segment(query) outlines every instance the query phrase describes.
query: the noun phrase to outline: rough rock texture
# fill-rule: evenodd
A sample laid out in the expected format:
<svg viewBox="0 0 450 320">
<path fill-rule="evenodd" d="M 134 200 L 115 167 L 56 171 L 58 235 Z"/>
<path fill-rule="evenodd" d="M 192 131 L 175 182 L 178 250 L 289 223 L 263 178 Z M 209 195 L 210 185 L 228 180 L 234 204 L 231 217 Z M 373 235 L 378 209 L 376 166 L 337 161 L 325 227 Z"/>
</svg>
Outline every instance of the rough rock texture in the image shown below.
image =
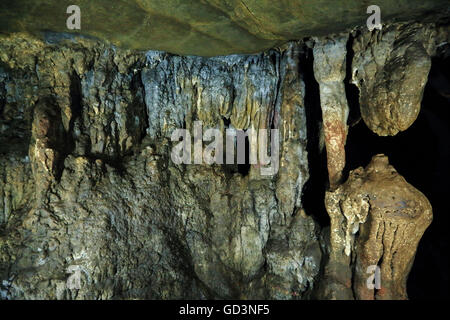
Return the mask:
<svg viewBox="0 0 450 320">
<path fill-rule="evenodd" d="M 345 67 L 349 60 L 358 74 L 369 74 L 372 69 L 358 60 L 368 49 L 360 49 L 354 40 L 354 58 L 347 50 L 347 36 L 311 39 L 315 61 L 312 68 L 319 85 L 331 186 L 326 201 L 332 223 L 331 233 L 323 238 L 313 212 L 307 212 L 302 203 L 304 187 L 309 177 L 305 97 L 304 66 L 300 63 L 309 49 L 304 42 L 290 42 L 277 49 L 250 56 L 235 55 L 210 58 L 174 55 L 158 51 L 139 52 L 121 49 L 101 41 L 55 34 L 45 42 L 25 34 L 14 34 L 0 37 L 0 297 L 4 299 L 55 298 L 59 299 L 166 298 L 235 298 L 308 299 L 318 292 L 327 298 L 405 298 L 405 283 L 419 239 L 429 222 L 429 204 L 418 191 L 414 190 L 379 157 L 364 171 L 356 170 L 345 185 L 340 185 L 344 165 L 348 107 L 344 79 L 350 77 Z M 171 159 L 173 130 L 183 128 L 193 132 L 195 121 L 202 121 L 204 128 L 233 129 L 278 129 L 280 140 L 280 166 L 277 174 L 262 177 L 260 164 L 177 165 Z M 363 269 L 370 263 L 381 265 L 383 290 L 366 294 L 361 289 Z M 436 46 L 449 31 L 432 25 L 423 30 L 435 30 L 429 46 Z M 402 49 L 402 42 L 394 42 L 393 47 L 376 47 L 384 56 Z M 75 269 L 82 275 L 79 289 L 67 286 Z M 399 89 L 407 74 L 388 79 Z M 403 97 L 411 105 L 415 104 L 416 95 Z M 323 252 L 330 259 L 324 274 Z M 361 102 L 371 93 L 361 88 Z M 380 237 L 373 237 L 377 230 L 386 230 Z M 394 202 L 389 197 L 391 190 L 399 200 Z M 378 196 L 387 202 L 379 203 L 371 196 Z M 399 25 L 394 30 L 409 30 L 407 26 Z M 371 38 L 361 29 L 360 38 Z"/>
<path fill-rule="evenodd" d="M 316 223 L 301 210 L 302 187 L 308 178 L 305 114 L 303 102 L 303 85 L 298 66 L 300 46 L 292 43 L 283 50 L 252 56 L 233 56 L 213 59 L 175 56 L 161 52 L 133 53 L 113 48 L 102 43 L 82 40 L 51 45 L 25 37 L 10 37 L 0 40 L 2 102 L 1 135 L 1 198 L 0 273 L 3 298 L 111 299 L 115 298 L 305 298 L 310 294 L 319 271 L 321 256 Z M 172 143 L 169 139 L 174 128 L 192 129 L 193 120 L 202 120 L 204 127 L 247 129 L 251 128 L 279 128 L 281 137 L 279 174 L 272 176 L 261 176 L 257 164 L 242 173 L 238 165 L 175 165 L 170 158 Z M 71 271 L 81 269 L 82 285 L 80 290 L 67 288 L 66 283 Z M 12 142 L 13 131 L 21 135 Z"/>
<path fill-rule="evenodd" d="M 314 75 L 320 87 L 320 99 L 322 114 L 324 140 L 327 153 L 327 163 L 330 186 L 331 189 L 336 188 L 341 181 L 342 176 L 342 172 L 345 166 L 345 147 L 348 131 L 347 121 L 349 113 L 349 109 L 345 91 L 344 80 L 346 76 L 346 58 L 347 56 L 346 47 L 348 39 L 348 35 L 327 39 L 320 40 L 316 39 L 313 50 L 314 58 Z"/>
<path fill-rule="evenodd" d="M 335 191 L 326 193 L 326 205 L 331 221 L 329 259 L 325 272 L 326 280 L 322 285 L 324 297 L 338 299 L 406 299 L 406 281 L 411 268 L 419 241 L 432 220 L 432 208 L 426 197 L 419 191 L 405 181 L 389 163 L 385 155 L 376 155 L 365 169 L 361 168 L 351 171 L 349 179 Z M 372 289 L 367 286 L 369 276 L 368 271 L 371 266 L 380 266 L 381 288 Z"/>
<path fill-rule="evenodd" d="M 352 64 L 353 83 L 360 89 L 360 107 L 362 119 L 371 130 L 381 136 L 394 135 L 409 128 L 419 115 L 423 93 L 431 66 L 431 58 L 439 46 L 449 42 L 448 32 L 440 28 L 431 28 L 426 25 L 418 24 L 410 25 L 391 25 L 380 30 L 358 34 L 354 40 L 353 49 L 355 53 Z"/>
<path fill-rule="evenodd" d="M 37 36 L 44 32 L 44 38 L 51 40 L 55 32 L 73 32 L 109 41 L 115 45 L 130 49 L 149 50 L 164 50 L 172 53 L 210 56 L 243 53 L 257 53 L 290 40 L 297 40 L 312 36 L 323 36 L 333 32 L 341 32 L 359 26 L 365 26 L 368 18 L 367 9 L 369 5 L 374 4 L 380 6 L 382 23 L 397 21 L 427 20 L 434 21 L 439 16 L 448 14 L 448 0 L 379 0 L 375 3 L 351 0 L 276 0 L 143 0 L 122 0 L 118 1 L 104 0 L 21 0 L 7 1 L 0 1 L 0 32 L 29 32 Z M 81 30 L 69 30 L 66 26 L 66 19 L 70 16 L 65 11 L 69 5 L 78 5 L 81 10 Z"/>
</svg>

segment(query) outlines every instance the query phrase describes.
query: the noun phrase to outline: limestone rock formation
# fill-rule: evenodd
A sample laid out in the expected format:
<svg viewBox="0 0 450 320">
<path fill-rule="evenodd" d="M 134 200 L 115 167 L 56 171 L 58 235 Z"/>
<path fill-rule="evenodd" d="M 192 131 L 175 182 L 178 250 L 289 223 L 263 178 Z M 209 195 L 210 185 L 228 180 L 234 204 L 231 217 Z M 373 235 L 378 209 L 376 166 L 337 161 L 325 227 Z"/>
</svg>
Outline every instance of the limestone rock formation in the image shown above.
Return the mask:
<svg viewBox="0 0 450 320">
<path fill-rule="evenodd" d="M 56 298 L 60 299 L 161 298 L 305 298 L 310 294 L 320 269 L 321 253 L 318 241 L 318 226 L 301 208 L 301 193 L 308 176 L 306 144 L 306 122 L 302 91 L 304 87 L 298 65 L 301 47 L 293 42 L 282 51 L 270 51 L 261 55 L 212 58 L 174 56 L 163 52 L 134 53 L 89 40 L 49 45 L 31 38 L 12 36 L 0 41 L 3 100 L 1 125 L 3 132 L 17 131 L 25 137 L 9 145 L 8 134 L 2 135 L 2 184 L 0 271 L 3 296 L 10 299 Z M 175 165 L 170 158 L 172 130 L 179 128 L 191 129 L 195 120 L 203 121 L 203 126 L 223 129 L 276 128 L 280 130 L 280 168 L 277 175 L 262 177 L 256 164 L 243 173 L 238 165 Z M 81 270 L 81 290 L 66 286 L 72 270 Z"/>
<path fill-rule="evenodd" d="M 392 25 L 377 31 L 360 33 L 355 37 L 353 45 L 354 56 L 352 64 L 353 83 L 360 89 L 360 106 L 362 119 L 371 130 L 381 136 L 394 135 L 409 128 L 417 118 L 420 112 L 423 93 L 431 66 L 431 58 L 438 47 L 449 42 L 448 34 L 439 33 L 439 28 L 430 28 L 421 24 L 414 24 L 410 25 Z"/>
<path fill-rule="evenodd" d="M 376 155 L 365 169 L 361 168 L 351 171 L 349 179 L 334 192 L 328 192 L 326 196 L 326 205 L 331 221 L 329 261 L 325 270 L 326 279 L 323 294 L 328 298 L 346 299 L 350 298 L 363 299 L 407 299 L 406 280 L 411 269 L 417 247 L 421 237 L 432 221 L 432 208 L 427 198 L 419 191 L 412 186 L 390 165 L 386 156 Z M 379 267 L 380 283 L 381 287 L 375 289 L 368 286 L 370 275 L 368 271 L 374 271 L 374 267 Z"/>
<path fill-rule="evenodd" d="M 326 39 L 322 40 L 316 39 L 314 47 L 314 75 L 320 86 L 320 97 L 325 145 L 326 145 L 328 169 L 330 188 L 335 189 L 341 181 L 342 176 L 342 172 L 345 166 L 345 147 L 348 131 L 347 123 L 349 112 L 348 103 L 346 97 L 344 81 L 346 74 L 346 59 L 347 55 L 346 48 L 348 36 L 341 36 L 333 39 Z"/>
<path fill-rule="evenodd" d="M 376 156 L 367 168 L 354 170 L 345 184 L 348 125 L 347 79 L 353 78 L 360 91 L 361 116 L 371 129 L 382 135 L 405 129 L 414 121 L 431 57 L 448 36 L 448 26 L 432 23 L 419 30 L 416 24 L 400 23 L 369 33 L 363 29 L 300 41 L 292 41 L 258 54 L 209 57 L 181 56 L 162 51 L 136 51 L 91 38 L 47 32 L 45 40 L 25 33 L 0 34 L 0 299 L 300 299 L 317 298 L 365 299 L 406 298 L 405 283 L 421 236 L 431 220 L 431 208 L 426 198 L 390 167 L 385 157 Z M 274 175 L 261 175 L 262 164 L 176 164 L 170 156 L 175 144 L 171 137 L 175 129 L 194 131 L 199 120 L 205 128 L 236 131 L 267 129 L 271 138 L 279 138 L 279 168 Z M 287 21 L 264 27 L 255 13 L 249 24 L 248 15 L 260 7 L 254 2 L 239 2 L 249 10 L 244 17 L 224 9 L 229 2 L 214 3 L 214 9 L 203 1 L 196 6 L 226 13 L 257 39 L 225 48 L 221 39 L 205 52 L 196 51 L 201 25 L 183 34 L 190 39 L 181 44 L 155 42 L 155 47 L 191 53 L 251 52 L 289 38 L 292 34 L 276 28 L 302 33 L 303 29 Z M 325 199 L 332 226 L 327 235 L 316 220 L 317 212 L 304 206 L 305 186 L 310 179 L 312 149 L 307 146 L 313 134 L 306 124 L 323 121 L 330 188 Z M 122 21 L 141 23 L 146 17 L 137 7 L 165 21 L 171 2 L 158 12 L 151 1 L 128 1 L 126 5 L 112 8 L 123 11 Z M 365 291 L 366 268 L 375 265 L 381 267 L 381 290 Z M 127 42 L 127 34 L 111 30 L 105 37 L 136 48 L 136 39 L 155 39 L 142 37 L 143 27 Z M 310 118 L 308 99 L 321 100 L 315 105 L 322 118 Z M 329 30 L 328 18 L 324 14 L 313 30 Z M 387 99 L 386 90 L 395 90 L 396 100 Z M 23 1 L 16 2 L 18 12 L 25 10 Z M 317 97 L 311 87 L 314 78 L 318 85 Z M 411 68 L 418 68 L 424 73 L 410 75 Z M 166 31 L 170 35 L 181 31 L 175 27 Z M 34 24 L 25 21 L 22 25 L 26 30 Z M 7 17 L 15 29 L 14 15 Z M 429 1 L 421 1 L 422 8 L 428 8 Z M 304 58 L 312 53 L 314 62 Z M 129 12 L 143 16 L 141 21 Z"/>
</svg>

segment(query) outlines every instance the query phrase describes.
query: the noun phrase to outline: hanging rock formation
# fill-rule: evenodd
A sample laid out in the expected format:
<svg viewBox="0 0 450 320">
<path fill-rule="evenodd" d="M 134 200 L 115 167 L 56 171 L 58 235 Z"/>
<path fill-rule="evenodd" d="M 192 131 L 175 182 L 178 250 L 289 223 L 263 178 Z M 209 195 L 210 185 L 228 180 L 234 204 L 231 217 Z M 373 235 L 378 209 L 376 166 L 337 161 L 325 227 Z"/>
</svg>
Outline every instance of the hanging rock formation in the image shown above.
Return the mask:
<svg viewBox="0 0 450 320">
<path fill-rule="evenodd" d="M 449 41 L 448 34 L 439 28 L 431 28 L 427 25 L 417 24 L 410 25 L 390 25 L 380 30 L 358 34 L 354 40 L 353 49 L 355 53 L 352 64 L 353 83 L 360 89 L 360 107 L 362 119 L 373 132 L 381 136 L 395 135 L 399 132 L 407 130 L 417 118 L 420 112 L 423 93 L 431 66 L 431 58 L 435 53 L 436 49 Z"/>
<path fill-rule="evenodd" d="M 313 50 L 314 58 L 314 74 L 320 88 L 320 102 L 322 110 L 323 132 L 327 155 L 327 162 L 330 186 L 331 189 L 336 188 L 341 181 L 342 176 L 342 172 L 345 166 L 345 146 L 348 132 L 347 119 L 348 121 L 349 109 L 345 91 L 344 80 L 346 76 L 346 58 L 347 56 L 346 47 L 348 36 L 343 36 L 332 39 L 326 39 L 322 40 L 316 39 Z"/>
</svg>

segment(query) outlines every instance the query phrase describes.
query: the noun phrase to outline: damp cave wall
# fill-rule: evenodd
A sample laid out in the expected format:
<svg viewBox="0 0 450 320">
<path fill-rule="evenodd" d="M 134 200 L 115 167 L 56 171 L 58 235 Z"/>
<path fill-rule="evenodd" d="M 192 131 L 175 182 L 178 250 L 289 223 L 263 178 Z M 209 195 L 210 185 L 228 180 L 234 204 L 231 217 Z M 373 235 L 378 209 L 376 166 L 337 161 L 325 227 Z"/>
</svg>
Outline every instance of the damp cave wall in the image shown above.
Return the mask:
<svg viewBox="0 0 450 320">
<path fill-rule="evenodd" d="M 166 298 L 237 298 L 304 299 L 315 298 L 315 290 L 321 279 L 327 248 L 325 233 L 329 220 L 323 201 L 328 186 L 327 155 L 321 141 L 323 133 L 319 84 L 314 75 L 313 39 L 297 42 L 258 55 L 209 58 L 182 57 L 161 52 L 137 53 L 87 39 L 47 43 L 20 35 L 0 39 L 1 183 L 0 269 L 2 299 L 55 298 L 59 299 Z M 345 93 L 350 109 L 344 178 L 355 168 L 367 165 L 373 155 L 384 152 L 402 176 L 429 198 L 434 208 L 435 220 L 420 245 L 408 285 L 410 298 L 423 297 L 423 292 L 431 290 L 437 297 L 448 295 L 444 279 L 448 241 L 445 237 L 445 208 L 443 204 L 448 158 L 448 135 L 447 92 L 442 87 L 442 77 L 447 78 L 448 59 L 442 51 L 435 53 L 419 116 L 410 128 L 394 137 L 379 137 L 367 128 L 359 112 L 361 92 L 352 84 L 353 38 L 357 33 L 346 38 Z M 257 167 L 251 165 L 177 166 L 170 161 L 170 132 L 177 128 L 191 128 L 194 120 L 202 120 L 204 125 L 222 129 L 279 128 L 281 132 L 280 171 L 275 177 L 261 178 Z M 68 289 L 69 266 L 78 266 L 82 272 L 82 289 Z M 431 269 L 435 270 L 436 281 L 428 281 Z M 433 41 L 443 42 L 438 34 Z"/>
</svg>

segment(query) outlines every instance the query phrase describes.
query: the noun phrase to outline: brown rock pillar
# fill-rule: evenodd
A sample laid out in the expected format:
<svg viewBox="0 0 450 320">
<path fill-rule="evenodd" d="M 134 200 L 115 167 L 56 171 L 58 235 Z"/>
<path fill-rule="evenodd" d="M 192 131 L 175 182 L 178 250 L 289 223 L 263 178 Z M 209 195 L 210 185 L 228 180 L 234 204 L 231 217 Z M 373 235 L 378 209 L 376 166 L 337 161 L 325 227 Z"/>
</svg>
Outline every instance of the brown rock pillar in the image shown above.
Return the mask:
<svg viewBox="0 0 450 320">
<path fill-rule="evenodd" d="M 333 192 L 328 192 L 326 196 L 326 207 L 331 219 L 331 227 L 329 261 L 325 271 L 326 286 L 333 287 L 335 291 L 330 298 L 343 299 L 353 294 L 355 299 L 407 299 L 406 288 L 406 281 L 412 266 L 419 241 L 432 220 L 432 208 L 426 197 L 411 185 L 390 165 L 386 156 L 377 154 L 365 169 L 359 168 L 351 172 L 348 180 Z M 379 276 L 375 283 L 379 285 L 372 286 L 372 279 Z"/>
<path fill-rule="evenodd" d="M 327 154 L 327 164 L 329 175 L 330 189 L 335 189 L 341 181 L 342 175 L 342 171 L 345 166 L 345 147 L 348 131 L 347 121 L 349 112 L 349 109 L 346 97 L 344 81 L 346 74 L 346 46 L 348 35 L 334 39 L 324 39 L 316 40 L 313 51 L 314 57 L 314 75 L 320 87 L 320 95 L 325 143 Z"/>
</svg>

